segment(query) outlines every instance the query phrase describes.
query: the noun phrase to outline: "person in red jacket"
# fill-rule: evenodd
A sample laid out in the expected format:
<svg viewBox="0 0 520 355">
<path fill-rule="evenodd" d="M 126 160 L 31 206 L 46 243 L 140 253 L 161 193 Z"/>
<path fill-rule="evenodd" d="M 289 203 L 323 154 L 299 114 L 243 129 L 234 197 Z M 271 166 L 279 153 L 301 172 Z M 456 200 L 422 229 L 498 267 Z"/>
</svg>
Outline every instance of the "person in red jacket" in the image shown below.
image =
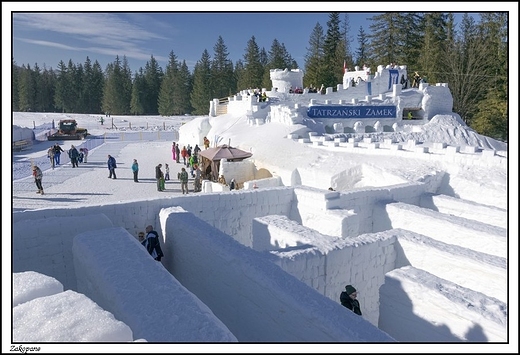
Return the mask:
<svg viewBox="0 0 520 355">
<path fill-rule="evenodd" d="M 186 159 L 188 155 L 188 152 L 186 146 L 183 146 L 183 147 L 181 151 L 181 155 L 183 159 L 183 165 L 186 165 Z"/>
</svg>

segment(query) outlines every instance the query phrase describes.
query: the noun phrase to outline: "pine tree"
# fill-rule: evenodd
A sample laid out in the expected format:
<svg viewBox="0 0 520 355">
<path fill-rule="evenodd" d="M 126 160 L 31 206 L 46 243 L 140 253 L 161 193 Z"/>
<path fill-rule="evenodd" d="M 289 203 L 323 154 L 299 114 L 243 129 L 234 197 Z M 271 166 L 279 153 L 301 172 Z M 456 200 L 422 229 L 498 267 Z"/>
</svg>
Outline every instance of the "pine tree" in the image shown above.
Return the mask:
<svg viewBox="0 0 520 355">
<path fill-rule="evenodd" d="M 324 58 L 324 43 L 325 39 L 323 29 L 323 27 L 317 22 L 310 36 L 309 43 L 305 57 L 305 67 L 304 86 L 320 87 L 321 83 L 324 83 L 325 78 L 323 74 L 324 70 L 323 60 Z"/>
<path fill-rule="evenodd" d="M 350 63 L 347 65 L 355 65 L 356 61 L 355 62 L 354 57 L 351 48 L 351 44 L 352 40 L 350 38 L 350 21 L 348 13 L 347 13 L 345 14 L 344 15 L 344 19 L 342 23 L 341 24 L 342 38 L 345 50 L 344 58 L 346 63 Z M 356 62 L 358 63 L 358 65 L 362 63 Z"/>
<path fill-rule="evenodd" d="M 176 82 L 177 78 L 179 75 L 179 64 L 176 56 L 172 50 L 169 54 L 169 59 L 161 85 L 158 101 L 158 111 L 161 116 L 170 116 L 176 114 L 175 103 L 175 90 L 177 89 Z"/>
<path fill-rule="evenodd" d="M 55 111 L 54 102 L 53 97 L 54 99 L 55 92 L 56 76 L 51 67 L 50 70 L 44 67 L 43 72 L 39 76 L 36 83 L 37 87 L 37 95 L 36 99 L 37 103 L 37 110 L 41 112 L 51 112 Z"/>
<path fill-rule="evenodd" d="M 478 110 L 473 119 L 472 126 L 478 133 L 489 137 L 508 142 L 508 117 L 507 96 L 502 96 L 506 91 L 504 87 L 497 90 L 488 90 L 486 99 L 479 102 L 477 106 Z"/>
<path fill-rule="evenodd" d="M 328 26 L 323 48 L 324 57 L 323 58 L 323 84 L 327 87 L 335 87 L 338 83 L 342 82 L 343 72 L 343 65 L 345 58 L 345 47 L 342 41 L 342 37 L 340 29 L 340 24 L 339 13 L 335 12 L 329 14 L 329 19 L 326 26 Z"/>
<path fill-rule="evenodd" d="M 211 81 L 211 63 L 210 56 L 207 50 L 204 50 L 200 60 L 196 63 L 193 74 L 193 88 L 190 95 L 191 101 L 190 99 L 191 104 L 194 109 L 193 114 L 202 115 L 208 114 L 210 101 L 214 98 L 214 94 L 210 90 L 209 84 Z"/>
<path fill-rule="evenodd" d="M 356 51 L 356 62 L 360 66 L 364 66 L 371 67 L 368 64 L 370 60 L 369 55 L 369 47 L 368 38 L 364 31 L 362 26 L 360 26 L 357 38 L 358 42 L 358 48 Z"/>
<path fill-rule="evenodd" d="M 19 85 L 20 75 L 21 69 L 17 66 L 15 61 L 13 57 L 12 60 L 12 81 L 11 85 L 12 95 L 12 111 L 14 112 L 19 111 Z"/>
<path fill-rule="evenodd" d="M 474 20 L 471 16 L 464 15 L 461 25 L 461 33 L 460 38 L 450 44 L 444 55 L 444 67 L 451 77 L 448 82 L 454 101 L 453 110 L 458 113 L 467 124 L 471 126 L 471 121 L 477 110 L 477 105 L 480 100 L 484 99 L 487 91 L 488 79 L 486 75 L 487 59 L 488 61 L 487 44 L 482 39 Z"/>
<path fill-rule="evenodd" d="M 486 94 L 483 100 L 478 101 L 476 112 L 474 116 L 470 118 L 470 125 L 480 133 L 498 139 L 508 141 L 508 88 L 509 84 L 508 79 L 508 17 L 507 13 L 483 13 L 481 16 L 481 21 L 478 26 L 477 37 L 484 45 L 483 52 L 485 67 L 479 74 L 486 79 L 482 83 L 482 87 Z"/>
<path fill-rule="evenodd" d="M 144 94 L 143 106 L 146 114 L 154 115 L 158 113 L 158 99 L 162 81 L 164 75 L 156 59 L 152 55 L 150 60 L 146 63 L 144 71 L 144 79 L 146 87 Z"/>
<path fill-rule="evenodd" d="M 423 78 L 430 82 L 434 83 L 439 82 L 439 74 L 443 72 L 444 62 L 443 53 L 445 53 L 446 49 L 445 45 L 447 40 L 447 28 L 446 15 L 441 13 L 427 13 L 425 16 L 425 29 L 423 46 L 422 46 L 418 64 L 421 71 L 420 73 Z"/>
<path fill-rule="evenodd" d="M 64 62 L 60 61 L 58 64 L 58 71 L 56 83 L 54 102 L 57 109 L 62 112 L 69 112 L 67 107 L 68 103 L 67 96 L 71 89 L 67 74 L 67 68 Z"/>
<path fill-rule="evenodd" d="M 369 36 L 371 52 L 370 56 L 374 64 L 383 63 L 382 65 L 393 63 L 397 63 L 399 61 L 403 35 L 402 32 L 403 23 L 405 22 L 404 15 L 396 12 L 391 12 L 373 16 L 369 19 L 373 22 L 369 26 L 371 33 Z"/>
<path fill-rule="evenodd" d="M 184 59 L 179 68 L 178 74 L 175 78 L 174 83 L 174 90 L 173 92 L 174 98 L 173 102 L 174 106 L 174 114 L 179 115 L 186 114 L 190 114 L 193 109 L 190 102 L 190 94 L 192 90 L 192 78 L 188 68 L 185 60 Z"/>
<path fill-rule="evenodd" d="M 83 67 L 84 69 L 84 78 L 83 83 L 82 92 L 84 103 L 84 112 L 89 113 L 99 113 L 101 108 L 101 98 L 100 93 L 102 88 L 99 84 L 99 77 L 97 71 L 99 68 L 99 62 L 97 67 L 94 67 L 88 55 Z"/>
<path fill-rule="evenodd" d="M 121 101 L 124 108 L 124 114 L 130 114 L 130 106 L 132 87 L 132 73 L 127 60 L 126 56 L 123 56 L 122 65 L 122 90 L 121 94 L 122 98 Z"/>
<path fill-rule="evenodd" d="M 241 88 L 240 83 L 245 82 L 245 69 L 243 61 L 239 59 L 235 64 L 234 74 L 234 78 L 237 83 L 237 88 Z"/>
<path fill-rule="evenodd" d="M 103 71 L 98 61 L 96 60 L 93 65 L 92 70 L 92 74 L 90 86 L 92 87 L 91 100 L 91 113 L 99 113 L 103 112 L 102 108 L 103 90 L 105 79 Z"/>
<path fill-rule="evenodd" d="M 102 107 L 104 112 L 108 112 L 110 114 L 128 114 L 130 111 L 131 85 L 127 82 L 131 79 L 127 73 L 128 69 L 123 66 L 118 56 L 116 56 L 115 62 L 107 64 L 106 73 L 106 80 L 104 88 L 103 101 Z"/>
<path fill-rule="evenodd" d="M 20 72 L 19 89 L 19 110 L 23 112 L 35 111 L 35 100 L 36 88 L 34 80 L 34 76 L 31 69 L 29 63 L 26 68 L 23 64 Z"/>
<path fill-rule="evenodd" d="M 67 65 L 67 70 L 65 74 L 66 78 L 66 81 L 68 85 L 68 89 L 65 95 L 65 112 L 70 112 L 68 113 L 76 112 L 78 105 L 79 105 L 78 100 L 79 96 L 78 93 L 78 85 L 76 81 L 77 77 L 76 76 L 76 66 L 70 58 Z"/>
<path fill-rule="evenodd" d="M 260 50 L 256 42 L 255 36 L 252 36 L 247 45 L 246 52 L 243 57 L 244 71 L 240 79 L 241 80 L 238 84 L 238 88 L 241 90 L 251 88 L 260 88 L 262 83 L 263 66 L 261 62 Z"/>
<path fill-rule="evenodd" d="M 144 77 L 144 73 L 142 67 L 140 67 L 138 72 L 135 73 L 132 88 L 132 93 L 130 105 L 130 112 L 135 115 L 141 115 L 145 113 L 144 102 L 146 87 L 146 83 Z"/>
<path fill-rule="evenodd" d="M 72 72 L 73 74 L 71 79 L 73 83 L 74 91 L 74 101 L 73 112 L 82 113 L 86 112 L 86 102 L 84 94 L 85 93 L 84 88 L 84 81 L 85 77 L 83 67 L 81 63 L 78 63 L 74 68 Z"/>
<path fill-rule="evenodd" d="M 42 73 L 37 63 L 36 63 L 31 71 L 32 79 L 34 87 L 34 102 L 33 111 L 38 112 L 42 112 L 44 111 L 43 104 L 43 96 L 42 98 L 43 92 L 42 81 L 41 79 Z"/>
<path fill-rule="evenodd" d="M 212 95 L 212 98 L 222 98 L 230 96 L 236 92 L 236 81 L 234 80 L 233 69 L 233 62 L 227 57 L 229 56 L 228 49 L 220 35 L 213 49 L 214 53 L 213 59 L 211 62 L 211 75 L 210 80 L 206 83 L 208 92 Z"/>
<path fill-rule="evenodd" d="M 270 77 L 270 71 L 274 69 L 297 69 L 297 63 L 288 52 L 284 44 L 279 42 L 277 39 L 274 39 L 272 43 L 271 47 L 267 54 L 267 58 L 262 85 L 263 88 L 270 88 L 272 83 Z"/>
<path fill-rule="evenodd" d="M 402 29 L 400 33 L 401 37 L 399 43 L 401 50 L 396 53 L 395 59 L 395 63 L 402 64 L 406 64 L 408 69 L 409 74 L 411 69 L 415 71 L 421 68 L 418 63 L 421 54 L 424 32 L 424 16 L 420 13 L 403 13 L 399 20 Z"/>
</svg>

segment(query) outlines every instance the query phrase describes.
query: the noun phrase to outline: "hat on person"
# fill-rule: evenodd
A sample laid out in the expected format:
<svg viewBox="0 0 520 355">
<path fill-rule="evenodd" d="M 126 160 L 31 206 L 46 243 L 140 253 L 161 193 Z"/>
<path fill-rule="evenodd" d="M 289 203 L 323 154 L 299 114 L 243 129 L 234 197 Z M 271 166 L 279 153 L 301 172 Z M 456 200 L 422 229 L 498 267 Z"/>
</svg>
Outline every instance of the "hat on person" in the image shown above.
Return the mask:
<svg viewBox="0 0 520 355">
<path fill-rule="evenodd" d="M 357 291 L 356 290 L 352 285 L 347 285 L 345 288 L 347 294 L 349 295 Z"/>
</svg>

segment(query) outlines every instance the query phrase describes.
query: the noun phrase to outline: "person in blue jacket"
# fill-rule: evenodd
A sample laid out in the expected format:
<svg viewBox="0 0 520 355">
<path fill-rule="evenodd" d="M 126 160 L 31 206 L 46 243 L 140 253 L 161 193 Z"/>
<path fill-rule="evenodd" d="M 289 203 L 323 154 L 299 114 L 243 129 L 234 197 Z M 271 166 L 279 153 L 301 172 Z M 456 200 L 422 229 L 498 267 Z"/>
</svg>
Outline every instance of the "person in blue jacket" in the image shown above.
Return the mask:
<svg viewBox="0 0 520 355">
<path fill-rule="evenodd" d="M 108 178 L 111 178 L 116 179 L 116 175 L 115 170 L 117 167 L 115 158 L 110 155 L 108 155 L 108 159 L 107 163 L 109 171 L 109 174 Z"/>
<path fill-rule="evenodd" d="M 157 261 L 161 261 L 161 259 L 164 255 L 161 248 L 158 234 L 153 228 L 153 226 L 149 225 L 148 225 L 145 230 L 146 230 L 145 246 L 150 255 Z"/>
<path fill-rule="evenodd" d="M 138 174 L 139 168 L 138 164 L 137 159 L 134 159 L 131 167 L 133 174 L 134 182 L 139 182 L 138 179 Z"/>
</svg>

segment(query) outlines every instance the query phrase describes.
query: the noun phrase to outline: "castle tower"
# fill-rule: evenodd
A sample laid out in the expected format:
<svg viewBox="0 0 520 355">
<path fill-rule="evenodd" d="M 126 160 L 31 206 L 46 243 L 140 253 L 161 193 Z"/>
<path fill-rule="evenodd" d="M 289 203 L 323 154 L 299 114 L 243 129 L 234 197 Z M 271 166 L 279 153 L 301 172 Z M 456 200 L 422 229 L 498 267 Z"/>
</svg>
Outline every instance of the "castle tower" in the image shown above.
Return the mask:
<svg viewBox="0 0 520 355">
<path fill-rule="evenodd" d="M 270 69 L 270 77 L 273 86 L 273 90 L 277 90 L 279 92 L 286 92 L 288 93 L 291 88 L 294 89 L 299 88 L 303 89 L 303 78 L 304 74 L 302 70 L 298 69 L 294 69 L 288 70 L 287 68 L 283 70 L 281 69 Z"/>
</svg>

